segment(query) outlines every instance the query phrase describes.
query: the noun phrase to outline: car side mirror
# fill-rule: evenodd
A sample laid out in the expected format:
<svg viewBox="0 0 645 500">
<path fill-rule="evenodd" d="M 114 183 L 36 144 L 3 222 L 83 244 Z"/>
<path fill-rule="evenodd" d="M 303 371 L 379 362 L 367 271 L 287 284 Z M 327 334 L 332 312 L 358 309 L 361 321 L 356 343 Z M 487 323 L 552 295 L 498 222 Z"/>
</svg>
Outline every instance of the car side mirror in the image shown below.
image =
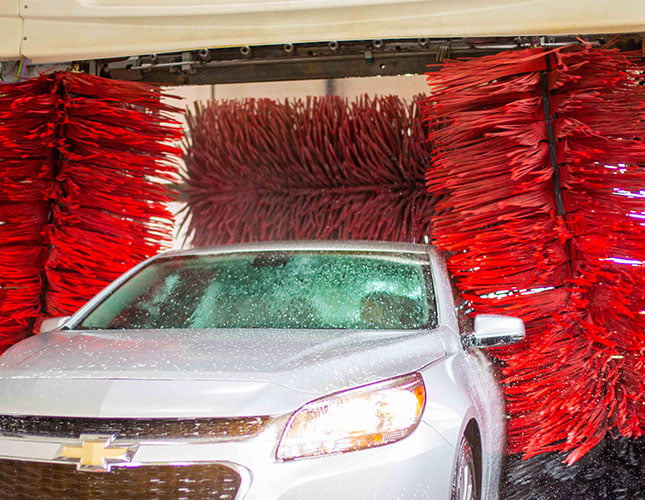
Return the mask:
<svg viewBox="0 0 645 500">
<path fill-rule="evenodd" d="M 65 316 L 63 317 L 53 317 L 44 319 L 40 324 L 38 330 L 39 333 L 44 333 L 58 329 L 61 326 L 69 320 L 72 316 Z"/>
<path fill-rule="evenodd" d="M 524 339 L 525 335 L 525 329 L 524 322 L 519 318 L 510 316 L 489 314 L 480 314 L 475 316 L 474 325 L 474 332 L 464 338 L 464 348 L 486 348 L 507 345 L 518 342 Z"/>
</svg>

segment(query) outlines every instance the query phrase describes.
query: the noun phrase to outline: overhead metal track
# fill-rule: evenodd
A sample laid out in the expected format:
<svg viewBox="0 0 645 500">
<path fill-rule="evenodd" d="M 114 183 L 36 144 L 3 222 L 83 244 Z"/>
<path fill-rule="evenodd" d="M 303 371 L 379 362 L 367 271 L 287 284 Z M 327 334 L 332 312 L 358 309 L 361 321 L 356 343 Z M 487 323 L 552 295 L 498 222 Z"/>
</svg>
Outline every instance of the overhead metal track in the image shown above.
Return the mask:
<svg viewBox="0 0 645 500">
<path fill-rule="evenodd" d="M 165 85 L 210 84 L 380 76 L 408 74 L 420 74 L 439 69 L 445 58 L 470 58 L 493 54 L 503 50 L 526 48 L 537 45 L 551 47 L 580 42 L 578 38 L 571 36 L 531 37 L 460 39 L 432 39 L 428 38 L 348 41 L 334 41 L 310 43 L 232 47 L 135 56 L 116 60 L 97 60 L 90 63 L 84 61 L 79 69 L 116 79 L 141 81 Z M 636 48 L 640 42 L 640 35 L 622 35 L 620 39 L 621 48 Z M 585 36 L 586 41 L 595 44 L 603 44 L 610 38 L 606 35 Z"/>
</svg>

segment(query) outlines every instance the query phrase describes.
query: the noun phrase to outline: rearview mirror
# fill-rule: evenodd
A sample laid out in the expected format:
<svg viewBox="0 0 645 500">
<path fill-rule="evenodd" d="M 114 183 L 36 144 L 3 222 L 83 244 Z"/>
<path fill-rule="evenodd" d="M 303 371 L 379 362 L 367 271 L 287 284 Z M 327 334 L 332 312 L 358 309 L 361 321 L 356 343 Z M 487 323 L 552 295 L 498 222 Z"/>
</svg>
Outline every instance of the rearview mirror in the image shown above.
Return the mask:
<svg viewBox="0 0 645 500">
<path fill-rule="evenodd" d="M 484 314 L 475 315 L 474 326 L 474 332 L 464 338 L 464 347 L 469 348 L 486 348 L 506 345 L 518 342 L 524 339 L 525 333 L 524 322 L 520 318 L 502 315 Z"/>
<path fill-rule="evenodd" d="M 40 324 L 38 329 L 39 333 L 44 333 L 58 329 L 61 326 L 69 320 L 72 316 L 65 316 L 63 317 L 53 317 L 44 319 Z"/>
</svg>

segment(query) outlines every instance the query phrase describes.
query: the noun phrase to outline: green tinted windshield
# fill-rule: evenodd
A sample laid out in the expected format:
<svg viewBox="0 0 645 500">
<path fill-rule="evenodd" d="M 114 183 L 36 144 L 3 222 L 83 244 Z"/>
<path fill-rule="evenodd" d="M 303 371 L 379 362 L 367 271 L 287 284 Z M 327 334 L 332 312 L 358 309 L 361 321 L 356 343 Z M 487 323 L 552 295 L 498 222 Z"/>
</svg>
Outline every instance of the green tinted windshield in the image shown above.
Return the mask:
<svg viewBox="0 0 645 500">
<path fill-rule="evenodd" d="M 213 328 L 389 329 L 408 329 L 431 328 L 436 326 L 436 310 L 427 257 L 410 254 L 392 254 L 341 252 L 300 252 L 268 252 L 166 257 L 152 262 L 119 287 L 84 318 L 76 328 L 133 329 Z"/>
</svg>

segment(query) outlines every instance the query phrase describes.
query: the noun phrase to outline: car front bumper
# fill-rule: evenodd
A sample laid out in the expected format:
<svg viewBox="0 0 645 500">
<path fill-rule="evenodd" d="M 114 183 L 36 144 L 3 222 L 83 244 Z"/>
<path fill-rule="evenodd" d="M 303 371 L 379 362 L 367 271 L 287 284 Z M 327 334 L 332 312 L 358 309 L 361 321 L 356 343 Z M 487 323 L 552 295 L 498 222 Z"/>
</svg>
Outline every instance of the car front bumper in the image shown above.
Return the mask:
<svg viewBox="0 0 645 500">
<path fill-rule="evenodd" d="M 268 500 L 349 498 L 354 499 L 432 499 L 443 500 L 449 498 L 455 448 L 450 443 L 423 421 L 411 435 L 398 442 L 375 448 L 342 454 L 280 462 L 275 461 L 275 449 L 277 441 L 277 427 L 267 434 L 274 434 L 269 440 L 266 432 L 256 438 L 242 441 L 210 442 L 142 441 L 135 446 L 127 464 L 119 464 L 112 467 L 112 471 L 124 472 L 125 468 L 133 472 L 145 467 L 175 467 L 174 471 L 181 470 L 189 471 L 191 465 L 219 463 L 236 471 L 241 476 L 236 500 Z M 0 437 L 0 459 L 31 463 L 59 463 L 61 442 L 35 439 Z M 98 473 L 74 470 L 75 464 L 68 461 L 62 466 L 67 474 L 80 474 L 81 480 L 102 481 L 110 479 L 111 473 Z M 21 479 L 26 489 L 30 477 L 25 477 Z"/>
</svg>

